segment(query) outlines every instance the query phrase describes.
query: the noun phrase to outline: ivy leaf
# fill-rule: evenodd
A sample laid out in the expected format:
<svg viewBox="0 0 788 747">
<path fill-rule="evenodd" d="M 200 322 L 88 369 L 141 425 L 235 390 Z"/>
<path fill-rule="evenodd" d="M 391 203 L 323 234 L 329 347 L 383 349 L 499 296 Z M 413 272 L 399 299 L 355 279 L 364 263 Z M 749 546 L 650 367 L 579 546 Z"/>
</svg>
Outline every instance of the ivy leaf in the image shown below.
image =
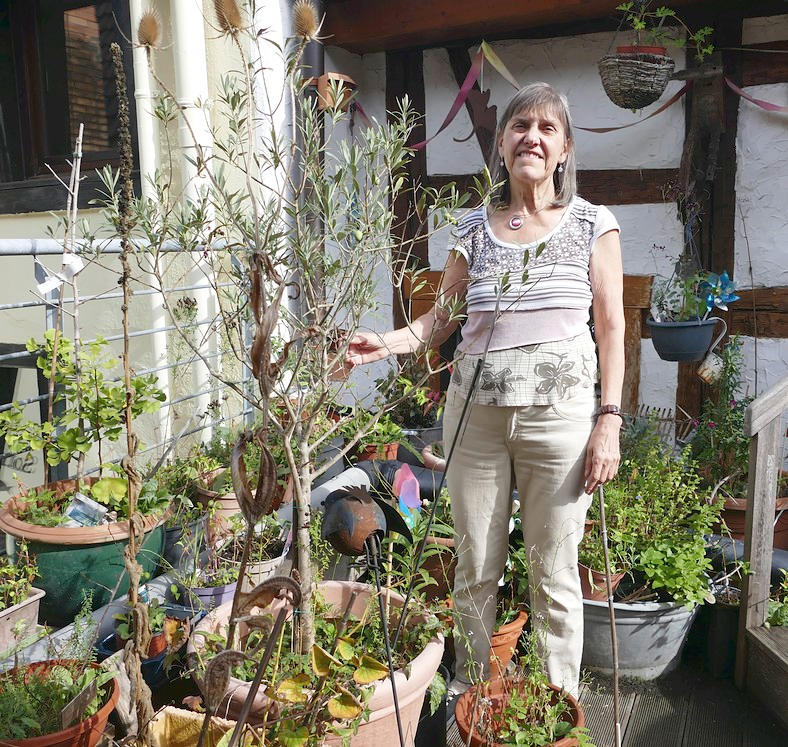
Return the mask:
<svg viewBox="0 0 788 747">
<path fill-rule="evenodd" d="M 292 719 L 286 719 L 282 721 L 278 734 L 278 743 L 284 747 L 302 747 L 307 744 L 309 737 L 309 729 L 305 726 L 297 727 L 295 723 Z"/>
<path fill-rule="evenodd" d="M 356 653 L 355 647 L 352 641 L 346 638 L 340 638 L 337 642 L 336 653 L 338 657 L 345 661 L 348 661 L 354 657 Z"/>
<path fill-rule="evenodd" d="M 304 672 L 294 677 L 283 680 L 276 689 L 276 693 L 277 697 L 291 703 L 302 703 L 307 701 L 309 696 L 306 689 L 310 682 L 310 678 Z"/>
<path fill-rule="evenodd" d="M 312 667 L 315 674 L 320 677 L 327 677 L 330 672 L 332 663 L 341 667 L 341 662 L 319 646 L 315 644 L 312 649 Z"/>
<path fill-rule="evenodd" d="M 362 706 L 356 697 L 350 692 L 344 688 L 340 687 L 338 695 L 330 699 L 327 704 L 327 708 L 331 716 L 337 719 L 347 720 L 357 717 L 363 710 Z"/>
<path fill-rule="evenodd" d="M 386 678 L 389 673 L 388 666 L 371 657 L 366 655 L 362 655 L 358 668 L 354 671 L 353 680 L 359 684 L 368 684 Z"/>
</svg>

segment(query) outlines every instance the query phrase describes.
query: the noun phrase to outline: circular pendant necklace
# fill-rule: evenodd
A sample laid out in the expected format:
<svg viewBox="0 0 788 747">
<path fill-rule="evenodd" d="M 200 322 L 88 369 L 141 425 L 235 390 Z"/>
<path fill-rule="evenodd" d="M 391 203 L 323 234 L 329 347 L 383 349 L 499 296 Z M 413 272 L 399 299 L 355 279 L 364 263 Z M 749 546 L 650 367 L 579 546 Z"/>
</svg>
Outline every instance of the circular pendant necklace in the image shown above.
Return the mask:
<svg viewBox="0 0 788 747">
<path fill-rule="evenodd" d="M 508 220 L 508 225 L 511 230 L 517 230 L 521 228 L 524 223 L 523 217 L 519 215 L 514 215 Z"/>
</svg>

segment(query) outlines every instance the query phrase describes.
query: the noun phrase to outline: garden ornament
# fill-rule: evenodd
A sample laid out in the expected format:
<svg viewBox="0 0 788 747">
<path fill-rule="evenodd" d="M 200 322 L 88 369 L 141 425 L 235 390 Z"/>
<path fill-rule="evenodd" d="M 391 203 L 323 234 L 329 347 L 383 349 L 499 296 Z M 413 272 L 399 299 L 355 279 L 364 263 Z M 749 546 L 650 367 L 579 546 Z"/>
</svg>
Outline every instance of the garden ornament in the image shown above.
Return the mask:
<svg viewBox="0 0 788 747">
<path fill-rule="evenodd" d="M 374 535 L 381 537 L 388 531 L 397 532 L 412 541 L 411 533 L 401 515 L 389 504 L 370 495 L 364 488 L 358 487 L 336 489 L 325 498 L 322 534 L 335 550 L 343 555 L 358 556 L 366 554 L 365 542 Z"/>
</svg>

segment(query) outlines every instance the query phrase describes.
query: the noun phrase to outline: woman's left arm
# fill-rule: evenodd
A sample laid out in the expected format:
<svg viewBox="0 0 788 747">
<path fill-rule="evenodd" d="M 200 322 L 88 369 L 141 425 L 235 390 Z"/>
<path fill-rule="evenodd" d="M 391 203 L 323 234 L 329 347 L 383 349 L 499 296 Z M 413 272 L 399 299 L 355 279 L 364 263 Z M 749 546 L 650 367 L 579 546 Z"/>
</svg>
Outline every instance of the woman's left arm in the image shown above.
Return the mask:
<svg viewBox="0 0 788 747">
<path fill-rule="evenodd" d="M 621 405 L 625 361 L 624 354 L 623 272 L 618 231 L 612 230 L 597 238 L 590 261 L 590 278 L 593 295 L 593 312 L 595 335 L 598 348 L 601 379 L 601 404 Z M 599 415 L 589 442 L 585 465 L 585 493 L 592 494 L 599 484 L 604 484 L 616 475 L 620 463 L 619 436 L 622 423 L 620 416 L 613 414 Z"/>
</svg>

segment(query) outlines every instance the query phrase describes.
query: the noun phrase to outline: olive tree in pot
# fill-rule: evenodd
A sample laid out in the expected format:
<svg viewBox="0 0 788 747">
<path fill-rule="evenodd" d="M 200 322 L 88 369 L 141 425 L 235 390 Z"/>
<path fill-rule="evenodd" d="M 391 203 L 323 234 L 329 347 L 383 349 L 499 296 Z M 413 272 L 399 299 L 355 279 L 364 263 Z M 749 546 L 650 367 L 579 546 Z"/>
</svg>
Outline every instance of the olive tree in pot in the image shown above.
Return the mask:
<svg viewBox="0 0 788 747">
<path fill-rule="evenodd" d="M 221 673 L 236 659 L 237 630 L 258 601 L 273 588 L 287 593 L 300 607 L 291 624 L 294 653 L 300 656 L 316 655 L 311 553 L 311 482 L 330 465 L 313 459 L 361 410 L 354 407 L 326 428 L 318 427 L 329 404 L 344 400 L 359 404 L 353 383 L 335 376 L 343 368 L 349 339 L 382 308 L 378 285 L 382 279 L 400 286 L 404 269 L 410 264 L 407 245 L 397 244 L 393 202 L 410 190 L 404 169 L 412 153 L 406 147 L 417 117 L 406 100 L 391 115 L 391 121 L 352 132 L 344 108 L 316 98 L 300 66 L 302 48 L 318 34 L 319 17 L 313 3 L 303 0 L 294 5 L 295 36 L 283 46 L 284 81 L 259 64 L 259 44 L 270 48 L 265 31 L 232 0 L 216 3 L 216 24 L 228 49 L 240 61 L 222 81 L 209 114 L 223 125 L 216 133 L 211 157 L 196 136 L 191 154 L 207 184 L 196 200 L 176 206 L 168 192 L 169 174 L 161 174 L 156 200 L 138 200 L 135 230 L 161 293 L 167 293 L 170 265 L 198 258 L 200 270 L 214 288 L 218 314 L 211 327 L 221 330 L 221 366 L 184 333 L 184 340 L 212 374 L 259 415 L 260 428 L 244 433 L 236 444 L 231 465 L 234 491 L 250 528 L 271 508 L 277 468 L 266 442 L 279 437 L 293 482 L 293 536 L 298 587 L 274 577 L 249 592 L 237 590 L 228 617 L 225 651 L 213 657 Z M 159 96 L 156 114 L 167 121 L 182 114 L 178 101 L 156 73 L 156 45 L 163 36 L 159 20 L 151 14 L 139 39 L 146 48 Z M 464 201 L 451 186 L 412 192 L 412 209 L 415 217 L 437 216 L 437 224 Z M 386 402 L 372 402 L 373 417 L 362 422 L 336 457 L 349 453 L 386 412 Z M 261 444 L 260 471 L 248 481 L 243 453 L 254 440 Z M 225 676 L 209 678 L 207 668 L 203 695 L 211 706 Z M 276 111 L 260 111 L 259 101 L 282 102 Z M 163 251 L 173 241 L 184 249 L 178 257 Z M 246 543 L 238 575 L 244 577 L 250 543 Z M 243 384 L 242 370 L 250 371 L 255 388 Z M 317 743 L 321 731 L 313 730 L 308 743 Z M 346 98 L 337 90 L 331 101 L 340 102 Z M 267 683 L 269 691 L 278 692 L 275 679 Z M 180 123 L 188 130 L 192 123 L 185 117 Z M 175 330 L 186 332 L 173 316 Z"/>
</svg>

